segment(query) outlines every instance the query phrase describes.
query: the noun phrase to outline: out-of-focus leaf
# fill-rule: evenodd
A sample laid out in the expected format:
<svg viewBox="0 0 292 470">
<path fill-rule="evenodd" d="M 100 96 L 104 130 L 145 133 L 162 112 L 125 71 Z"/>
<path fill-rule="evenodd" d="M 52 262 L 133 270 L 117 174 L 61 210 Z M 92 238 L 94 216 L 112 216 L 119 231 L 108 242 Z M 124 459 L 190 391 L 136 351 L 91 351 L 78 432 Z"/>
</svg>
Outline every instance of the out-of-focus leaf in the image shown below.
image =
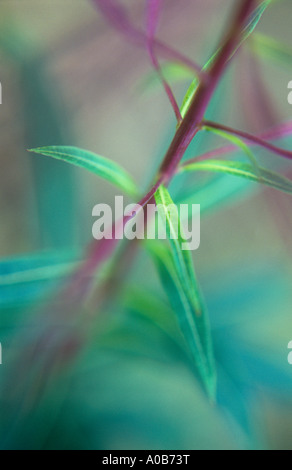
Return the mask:
<svg viewBox="0 0 292 470">
<path fill-rule="evenodd" d="M 212 179 L 204 184 L 204 186 L 198 188 L 194 185 L 189 185 L 182 191 L 178 195 L 177 199 L 179 203 L 199 203 L 200 207 L 201 217 L 212 211 L 217 211 L 228 205 L 232 205 L 242 198 L 248 197 L 253 194 L 249 183 L 247 180 L 236 178 L 229 178 L 229 175 L 221 173 L 213 174 Z M 258 188 L 255 185 L 253 189 Z"/>
<path fill-rule="evenodd" d="M 25 257 L 6 260 L 0 262 L 0 308 L 11 308 L 37 301 L 47 290 L 69 274 L 77 264 L 77 257 L 76 253 L 52 252 L 45 254 L 35 254 L 29 257 Z"/>
<path fill-rule="evenodd" d="M 292 48 L 287 45 L 280 42 L 273 38 L 263 34 L 259 33 L 255 33 L 253 36 L 253 40 L 251 44 L 251 50 L 256 54 L 262 57 L 267 59 L 272 60 L 291 69 L 292 59 Z"/>
<path fill-rule="evenodd" d="M 248 448 L 248 441 L 237 424 L 224 413 L 209 404 L 201 392 L 200 386 L 187 368 L 181 366 L 180 362 L 172 360 L 167 363 L 141 356 L 127 356 L 119 351 L 100 348 L 97 341 L 93 341 L 83 358 L 69 374 L 63 374 L 46 395 L 28 415 L 16 415 L 16 419 L 12 421 L 11 416 L 6 414 L 3 403 L 3 412 L 1 416 L 1 449 L 51 449 L 94 450 L 127 449 L 243 449 Z M 151 341 L 151 337 L 147 336 L 147 341 Z"/>
<path fill-rule="evenodd" d="M 85 169 L 109 181 L 120 188 L 127 193 L 133 196 L 137 195 L 138 191 L 134 182 L 128 173 L 116 163 L 106 158 L 91 152 L 74 147 L 64 146 L 51 146 L 47 147 L 42 147 L 29 150 L 31 152 L 51 157 L 74 165 Z"/>
<path fill-rule="evenodd" d="M 129 288 L 124 295 L 123 299 L 126 307 L 131 310 L 135 311 L 135 313 L 142 317 L 146 318 L 157 326 L 169 337 L 177 344 L 181 338 L 175 321 L 175 317 L 173 312 L 166 302 L 164 302 L 155 295 L 145 291 L 136 287 Z"/>
<path fill-rule="evenodd" d="M 247 40 L 249 36 L 253 33 L 260 20 L 266 9 L 269 5 L 275 1 L 273 0 L 265 0 L 260 3 L 260 4 L 255 10 L 251 16 L 250 20 L 244 30 L 242 35 L 242 39 L 240 45 L 238 46 L 239 48 L 241 44 Z"/>
<path fill-rule="evenodd" d="M 186 339 L 199 373 L 210 397 L 214 400 L 216 384 L 216 377 L 210 328 L 208 316 L 201 292 L 194 270 L 191 255 L 189 250 L 183 250 L 182 247 L 185 242 L 178 215 L 177 219 L 169 208 L 175 206 L 166 188 L 161 185 L 155 195 L 155 199 L 162 217 L 166 221 L 168 236 L 171 248 L 171 257 L 173 265 L 172 273 L 173 283 L 177 292 L 176 296 L 183 308 L 176 309 L 176 313 L 183 333 Z"/>
<path fill-rule="evenodd" d="M 255 54 L 247 53 L 241 55 L 240 59 L 238 62 L 238 80 L 236 80 L 236 94 L 238 97 L 239 103 L 238 103 L 247 126 L 257 132 L 261 131 L 263 129 L 272 129 L 280 120 L 277 107 L 274 99 L 266 86 L 265 74 L 261 66 L 259 59 Z M 252 38 L 248 45 L 253 43 Z M 245 74 L 246 70 L 248 70 L 249 74 Z"/>
<path fill-rule="evenodd" d="M 245 163 L 228 161 L 214 160 L 209 160 L 207 161 L 200 161 L 185 165 L 180 168 L 181 171 L 205 171 L 220 172 L 240 177 L 263 184 L 290 194 L 292 194 L 292 181 L 279 174 L 273 172 L 257 166 L 257 171 L 252 167 L 254 166 Z"/>
<path fill-rule="evenodd" d="M 185 65 L 173 62 L 167 62 L 161 65 L 161 71 L 165 79 L 169 82 L 173 81 L 176 82 L 193 78 L 193 72 L 187 67 Z M 156 71 L 152 71 L 144 77 L 141 81 L 139 86 L 144 92 L 151 91 L 155 87 L 160 84 L 159 76 L 158 78 Z"/>
<path fill-rule="evenodd" d="M 163 300 L 153 293 L 131 285 L 127 288 L 118 304 L 123 306 L 123 312 L 115 312 L 115 316 L 107 320 L 102 329 L 99 323 L 97 333 L 98 337 L 97 342 L 100 348 L 107 351 L 111 350 L 118 351 L 120 355 L 128 357 L 135 357 L 146 358 L 150 360 L 170 362 L 174 360 L 188 365 L 191 370 L 193 370 L 193 364 L 190 359 L 187 346 L 179 328 L 178 327 L 176 317 L 170 306 L 166 299 Z"/>
<path fill-rule="evenodd" d="M 0 49 L 4 54 L 3 68 L 5 63 L 5 57 L 16 71 L 18 83 L 21 84 L 21 99 L 19 103 L 19 114 L 26 117 L 20 122 L 24 148 L 38 147 L 44 142 L 57 142 L 61 145 L 73 139 L 68 111 L 60 93 L 47 72 L 47 58 L 37 53 L 38 45 L 31 36 L 29 31 L 12 15 L 2 12 L 0 30 Z M 31 233 L 26 234 L 37 244 L 39 249 L 66 249 L 73 244 L 76 236 L 76 208 L 77 196 L 74 190 L 74 168 L 67 166 L 60 167 L 57 162 L 43 159 L 34 159 L 29 163 L 34 190 L 26 195 L 28 204 L 32 204 L 33 212 L 30 219 L 35 223 L 30 224 Z M 33 202 L 31 199 L 33 193 Z"/>
</svg>

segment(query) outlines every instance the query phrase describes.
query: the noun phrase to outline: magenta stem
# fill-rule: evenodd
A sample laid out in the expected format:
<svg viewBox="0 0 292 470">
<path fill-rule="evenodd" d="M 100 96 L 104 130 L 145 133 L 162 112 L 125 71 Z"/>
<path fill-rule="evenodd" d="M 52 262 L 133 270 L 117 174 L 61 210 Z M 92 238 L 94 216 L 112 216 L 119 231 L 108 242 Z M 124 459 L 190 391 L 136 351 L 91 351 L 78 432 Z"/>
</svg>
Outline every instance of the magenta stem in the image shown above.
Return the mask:
<svg viewBox="0 0 292 470">
<path fill-rule="evenodd" d="M 207 152 L 205 153 L 187 160 L 183 165 L 183 166 L 187 165 L 201 161 L 214 158 L 218 158 L 224 155 L 225 156 L 234 152 L 239 149 L 237 146 L 230 144 L 232 145 L 226 145 Z M 287 137 L 292 135 L 292 122 L 288 122 L 274 127 L 256 137 L 266 141 L 270 140 L 274 140 Z M 258 145 L 253 142 L 251 142 L 251 146 Z"/>
<path fill-rule="evenodd" d="M 136 45 L 144 48 L 147 47 L 147 36 L 144 32 L 132 25 L 125 11 L 120 4 L 115 3 L 111 0 L 92 0 L 93 2 L 105 16 L 112 25 L 131 42 Z M 157 53 L 170 60 L 174 60 L 186 66 L 195 72 L 198 78 L 202 79 L 205 77 L 201 67 L 183 54 L 162 42 L 162 41 L 155 39 L 154 44 Z"/>
<path fill-rule="evenodd" d="M 241 138 L 244 140 L 249 141 L 270 151 L 285 158 L 292 159 L 292 152 L 288 150 L 282 149 L 276 146 L 261 138 L 246 132 L 242 131 L 220 124 L 210 121 L 202 121 L 202 125 L 218 130 L 221 130 L 228 133 Z"/>
<path fill-rule="evenodd" d="M 182 122 L 182 117 L 176 99 L 170 86 L 164 77 L 159 61 L 155 53 L 155 37 L 161 5 L 161 0 L 148 0 L 147 7 L 147 48 L 150 59 L 153 66 L 156 71 L 159 78 L 164 88 L 173 109 L 178 123 Z"/>
<path fill-rule="evenodd" d="M 239 9 L 223 44 L 216 58 L 212 63 L 207 72 L 207 80 L 200 83 L 196 93 L 184 118 L 176 133 L 167 153 L 161 165 L 159 174 L 164 180 L 168 181 L 173 175 L 186 150 L 199 129 L 207 108 L 215 90 L 230 60 L 233 51 L 238 47 L 241 37 L 241 33 L 252 11 L 256 4 L 256 0 L 241 0 Z"/>
</svg>

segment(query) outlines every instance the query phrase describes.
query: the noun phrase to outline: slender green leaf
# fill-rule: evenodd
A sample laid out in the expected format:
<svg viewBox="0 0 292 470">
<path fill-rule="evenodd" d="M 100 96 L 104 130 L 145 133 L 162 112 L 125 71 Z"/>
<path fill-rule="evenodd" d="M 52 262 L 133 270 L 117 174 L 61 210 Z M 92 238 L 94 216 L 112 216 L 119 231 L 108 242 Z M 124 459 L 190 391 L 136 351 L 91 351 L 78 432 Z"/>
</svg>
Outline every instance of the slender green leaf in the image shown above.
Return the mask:
<svg viewBox="0 0 292 470">
<path fill-rule="evenodd" d="M 275 0 L 265 0 L 260 3 L 260 4 L 255 10 L 251 17 L 250 21 L 249 22 L 245 28 L 242 35 L 242 39 L 239 46 L 248 39 L 249 36 L 253 33 L 255 29 L 262 17 L 267 7 L 271 5 L 274 1 Z"/>
<path fill-rule="evenodd" d="M 174 305 L 182 331 L 189 346 L 192 356 L 202 380 L 210 397 L 214 399 L 216 384 L 216 375 L 214 363 L 213 350 L 208 316 L 206 308 L 193 266 L 192 258 L 189 250 L 183 249 L 183 247 L 186 243 L 185 238 L 182 232 L 179 216 L 174 215 L 173 211 L 168 209 L 175 206 L 166 188 L 161 185 L 155 195 L 155 199 L 160 213 L 167 226 L 167 234 L 170 242 L 171 252 L 171 257 L 168 256 L 167 266 L 168 266 L 166 275 L 171 278 L 171 286 L 168 292 L 170 299 Z M 162 260 L 162 265 L 167 261 Z M 165 273 L 161 276 L 165 279 Z"/>
<path fill-rule="evenodd" d="M 181 114 L 182 118 L 184 118 L 189 108 L 191 102 L 195 94 L 199 84 L 199 80 L 196 78 L 194 78 L 185 95 L 180 109 Z"/>
<path fill-rule="evenodd" d="M 193 71 L 186 66 L 182 64 L 174 62 L 167 62 L 161 65 L 161 71 L 163 76 L 167 82 L 176 82 L 194 78 L 193 77 Z M 158 85 L 161 85 L 161 81 L 158 76 L 156 70 L 151 70 L 142 80 L 139 84 L 139 88 L 145 92 L 149 91 L 153 89 Z"/>
<path fill-rule="evenodd" d="M 180 110 L 182 118 L 184 118 L 190 106 L 192 100 L 197 90 L 199 83 L 199 81 L 197 77 L 195 77 L 189 87 L 184 97 Z M 207 61 L 202 70 L 206 71 L 213 62 L 217 56 L 220 50 L 220 49 L 213 54 L 211 58 Z"/>
<path fill-rule="evenodd" d="M 255 33 L 253 36 L 253 40 L 251 44 L 251 48 L 252 52 L 262 57 L 267 59 L 272 60 L 291 69 L 292 59 L 292 48 L 289 46 L 278 41 L 273 38 L 260 33 Z"/>
<path fill-rule="evenodd" d="M 28 151 L 47 156 L 70 163 L 74 165 L 85 169 L 109 181 L 132 196 L 137 195 L 138 191 L 130 175 L 116 163 L 106 158 L 85 150 L 74 147 L 62 146 L 51 146 L 47 147 L 42 147 L 30 150 Z"/>
<path fill-rule="evenodd" d="M 160 298 L 155 294 L 135 286 L 131 286 L 124 292 L 123 301 L 127 309 L 134 311 L 136 315 L 143 317 L 158 327 L 173 341 L 181 348 L 182 344 L 181 339 L 182 337 L 180 332 L 177 328 L 176 320 L 173 312 L 168 303 Z"/>
<path fill-rule="evenodd" d="M 209 178 L 204 183 L 198 179 L 198 184 L 194 185 L 189 184 L 178 193 L 177 197 L 178 203 L 190 204 L 195 203 L 200 203 L 200 211 L 201 217 L 211 212 L 220 210 L 227 206 L 230 206 L 237 203 L 241 199 L 248 197 L 252 194 L 251 187 L 248 180 L 236 178 L 229 178 L 229 175 L 221 173 L 213 174 L 211 178 Z"/>
<path fill-rule="evenodd" d="M 245 163 L 229 161 L 213 160 L 207 160 L 205 161 L 200 161 L 185 165 L 180 167 L 180 171 L 208 171 L 224 173 L 240 177 L 269 186 L 275 189 L 277 189 L 289 194 L 292 194 L 292 181 L 279 174 L 273 172 L 257 166 L 257 171 L 256 173 L 253 166 Z"/>
<path fill-rule="evenodd" d="M 56 251 L 45 253 L 38 253 L 30 256 L 4 260 L 0 262 L 0 308 L 10 308 L 35 302 L 60 280 L 65 278 L 77 265 L 77 260 L 79 256 L 75 253 L 69 252 Z"/>
</svg>

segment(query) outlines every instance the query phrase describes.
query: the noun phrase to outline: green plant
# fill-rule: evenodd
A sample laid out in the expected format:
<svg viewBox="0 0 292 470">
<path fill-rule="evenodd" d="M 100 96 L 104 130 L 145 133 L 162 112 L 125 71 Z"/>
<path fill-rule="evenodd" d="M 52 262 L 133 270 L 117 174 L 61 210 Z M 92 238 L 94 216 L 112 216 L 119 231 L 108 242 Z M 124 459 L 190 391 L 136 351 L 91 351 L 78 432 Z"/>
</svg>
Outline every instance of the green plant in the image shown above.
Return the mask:
<svg viewBox="0 0 292 470">
<path fill-rule="evenodd" d="M 153 179 L 153 183 L 146 195 L 140 199 L 136 209 L 110 228 L 115 233 L 125 226 L 136 211 L 154 202 L 162 207 L 167 221 L 169 244 L 157 242 L 143 244 L 155 264 L 161 281 L 169 300 L 167 308 L 145 292 L 132 290 L 126 296 L 126 303 L 130 304 L 144 316 L 153 315 L 152 305 L 161 312 L 154 321 L 186 356 L 190 368 L 199 379 L 211 403 L 217 401 L 216 385 L 217 369 L 209 317 L 202 291 L 197 279 L 190 253 L 182 250 L 182 244 L 185 240 L 181 229 L 176 234 L 172 217 L 166 207 L 173 202 L 168 186 L 180 175 L 191 172 L 214 172 L 243 178 L 292 194 L 292 181 L 283 175 L 262 167 L 257 161 L 252 149 L 256 146 L 281 157 L 292 160 L 292 152 L 276 146 L 274 140 L 291 133 L 291 125 L 283 124 L 260 136 L 251 134 L 205 119 L 206 111 L 221 79 L 230 63 L 236 59 L 236 52 L 246 43 L 251 43 L 253 52 L 280 49 L 274 44 L 258 35 L 252 44 L 253 33 L 264 12 L 274 1 L 241 0 L 237 2 L 235 13 L 217 50 L 202 68 L 156 39 L 159 15 L 163 2 L 159 0 L 148 0 L 147 5 L 147 28 L 145 33 L 135 28 L 120 5 L 112 0 L 92 0 L 120 31 L 136 44 L 147 48 L 154 69 L 169 99 L 177 120 L 177 128 L 168 150 Z M 119 294 L 119 283 L 115 282 L 117 271 L 128 265 L 138 242 L 126 242 L 117 247 L 119 240 L 112 238 L 92 243 L 85 259 L 69 278 L 55 300 L 49 301 L 42 316 L 49 319 L 37 334 L 32 347 L 25 347 L 25 357 L 34 364 L 39 350 L 49 343 L 49 349 L 36 366 L 42 371 L 43 379 L 30 398 L 33 402 L 51 380 L 55 379 L 65 365 L 72 365 L 84 347 L 92 329 L 92 314 L 104 309 L 107 302 Z M 136 201 L 140 192 L 138 186 L 127 173 L 114 162 L 76 147 L 51 147 L 32 148 L 32 152 L 55 158 L 84 168 L 113 183 Z M 186 68 L 196 74 L 180 107 L 177 102 L 169 82 L 171 67 L 162 67 L 157 57 L 160 53 L 178 65 L 183 76 Z M 190 159 L 182 160 L 189 146 L 199 133 L 210 133 L 228 141 L 229 145 Z M 186 200 L 192 192 L 197 195 L 197 189 L 191 186 L 174 198 L 175 202 Z M 220 160 L 237 153 L 238 148 L 249 161 Z M 174 313 L 182 334 L 178 332 L 175 323 L 169 325 L 168 308 Z M 68 270 L 63 261 L 56 271 L 61 278 Z M 108 323 L 104 317 L 102 325 L 98 324 L 97 329 L 107 331 Z M 54 266 L 45 275 L 55 277 Z M 107 335 L 100 342 L 107 340 Z"/>
</svg>

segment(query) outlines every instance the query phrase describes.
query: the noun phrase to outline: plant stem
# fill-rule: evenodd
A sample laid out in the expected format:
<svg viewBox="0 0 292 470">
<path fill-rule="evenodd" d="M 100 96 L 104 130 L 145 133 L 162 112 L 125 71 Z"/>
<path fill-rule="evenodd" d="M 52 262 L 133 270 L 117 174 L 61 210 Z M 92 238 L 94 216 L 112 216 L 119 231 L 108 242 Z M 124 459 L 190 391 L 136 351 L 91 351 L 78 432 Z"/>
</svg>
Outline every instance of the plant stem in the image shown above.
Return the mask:
<svg viewBox="0 0 292 470">
<path fill-rule="evenodd" d="M 45 350 L 50 346 L 49 350 L 54 352 L 42 356 L 40 364 L 42 381 L 37 385 L 33 383 L 34 396 L 30 399 L 31 405 L 40 397 L 45 385 L 53 375 L 58 364 L 65 356 L 66 362 L 72 361 L 82 346 L 84 329 L 87 335 L 92 327 L 90 316 L 86 316 L 87 322 L 81 315 L 83 302 L 94 282 L 94 274 L 99 266 L 111 256 L 118 241 L 114 238 L 110 240 L 103 239 L 93 244 L 84 263 L 69 281 L 59 296 L 55 297 L 53 305 L 47 306 L 45 312 L 50 322 L 49 327 L 46 322 L 33 348 L 27 350 L 26 358 L 28 363 L 30 358 L 39 360 L 39 352 Z M 188 110 L 175 135 L 162 163 L 155 179 L 155 183 L 145 197 L 140 201 L 140 205 L 144 207 L 153 202 L 155 192 L 161 183 L 167 184 L 175 173 L 176 169 L 188 146 L 200 128 L 205 112 L 217 85 L 230 61 L 231 53 L 239 46 L 241 39 L 241 33 L 252 11 L 257 4 L 257 0 L 240 0 L 237 12 L 218 55 L 208 70 L 205 78 L 200 84 Z M 113 233 L 122 229 L 130 216 L 127 215 L 115 225 Z M 23 390 L 31 392 L 31 383 L 29 379 Z M 60 330 L 59 326 L 63 321 L 66 326 L 65 330 Z M 19 370 L 13 370 L 11 377 L 12 384 L 15 374 Z M 79 322 L 82 318 L 81 331 Z"/>
<path fill-rule="evenodd" d="M 147 37 L 144 32 L 133 25 L 129 19 L 125 10 L 122 5 L 116 3 L 111 0 L 92 0 L 109 21 L 118 30 L 129 40 L 138 46 L 142 46 L 144 49 L 147 45 Z M 154 49 L 166 58 L 170 60 L 176 61 L 187 66 L 187 67 L 195 72 L 198 78 L 204 78 L 204 73 L 199 65 L 195 63 L 183 54 L 160 41 L 161 40 L 154 39 Z"/>
<path fill-rule="evenodd" d="M 238 48 L 241 40 L 241 35 L 250 15 L 255 7 L 257 2 L 256 0 L 240 0 L 238 9 L 232 22 L 228 32 L 220 48 L 220 52 L 207 70 L 206 77 L 200 84 L 187 112 L 183 120 L 177 130 L 170 146 L 161 165 L 155 180 L 156 182 L 144 198 L 138 204 L 143 207 L 153 201 L 153 197 L 156 190 L 160 184 L 168 184 L 174 174 L 179 163 L 192 140 L 196 134 L 200 129 L 203 118 L 209 103 L 218 84 L 225 70 L 230 62 L 230 57 L 233 51 Z M 113 252 L 118 240 L 102 240 L 93 244 L 85 263 L 75 275 L 69 288 L 71 292 L 78 292 L 81 286 L 80 299 L 89 291 L 89 286 L 88 281 L 102 262 L 104 262 Z M 123 227 L 128 219 L 125 219 L 120 222 Z"/>
<path fill-rule="evenodd" d="M 207 152 L 198 156 L 193 157 L 182 164 L 182 166 L 197 162 L 215 158 L 217 159 L 224 155 L 226 158 L 226 155 L 233 153 L 239 148 L 231 143 L 230 145 L 226 145 Z M 292 122 L 290 121 L 283 124 L 274 127 L 256 136 L 259 139 L 267 141 L 271 141 L 287 137 L 292 135 Z M 259 145 L 251 141 L 251 146 Z"/>
<path fill-rule="evenodd" d="M 147 0 L 147 28 L 146 26 L 147 47 L 148 53 L 152 64 L 164 88 L 172 107 L 176 117 L 178 123 L 182 122 L 182 118 L 178 104 L 170 86 L 164 77 L 159 61 L 155 52 L 155 37 L 160 15 L 162 4 L 161 0 Z"/>
<path fill-rule="evenodd" d="M 240 44 L 242 31 L 252 11 L 256 4 L 256 0 L 241 0 L 237 14 L 225 39 L 219 53 L 207 71 L 207 79 L 201 82 L 186 114 L 176 133 L 167 153 L 160 168 L 159 176 L 161 176 L 164 182 L 168 182 L 176 171 L 176 168 L 192 140 L 198 131 L 200 125 L 213 94 L 229 62 L 229 60 L 233 52 Z"/>
<path fill-rule="evenodd" d="M 250 15 L 257 4 L 257 0 L 240 0 L 237 11 L 226 36 L 220 47 L 220 52 L 207 70 L 206 77 L 199 85 L 195 95 L 183 120 L 177 130 L 158 172 L 153 185 L 145 197 L 139 202 L 139 206 L 144 207 L 153 202 L 153 197 L 160 184 L 167 185 L 176 171 L 178 165 L 193 138 L 200 129 L 203 118 L 207 108 L 219 81 L 228 65 L 233 51 L 237 49 L 241 40 L 241 35 Z M 81 305 L 84 299 L 88 294 L 93 282 L 94 274 L 100 265 L 108 259 L 113 253 L 119 240 L 113 238 L 100 240 L 91 244 L 85 261 L 78 271 L 74 274 L 62 295 L 63 313 L 70 313 L 65 299 L 70 299 L 70 304 Z M 118 230 L 122 230 L 129 218 L 129 214 L 112 227 L 112 234 Z"/>
<path fill-rule="evenodd" d="M 224 131 L 228 133 L 239 137 L 245 140 L 249 141 L 270 151 L 285 158 L 292 159 L 292 152 L 288 150 L 282 149 L 266 141 L 259 137 L 246 132 L 242 131 L 217 123 L 210 121 L 203 121 L 201 125 L 215 129 Z"/>
</svg>

